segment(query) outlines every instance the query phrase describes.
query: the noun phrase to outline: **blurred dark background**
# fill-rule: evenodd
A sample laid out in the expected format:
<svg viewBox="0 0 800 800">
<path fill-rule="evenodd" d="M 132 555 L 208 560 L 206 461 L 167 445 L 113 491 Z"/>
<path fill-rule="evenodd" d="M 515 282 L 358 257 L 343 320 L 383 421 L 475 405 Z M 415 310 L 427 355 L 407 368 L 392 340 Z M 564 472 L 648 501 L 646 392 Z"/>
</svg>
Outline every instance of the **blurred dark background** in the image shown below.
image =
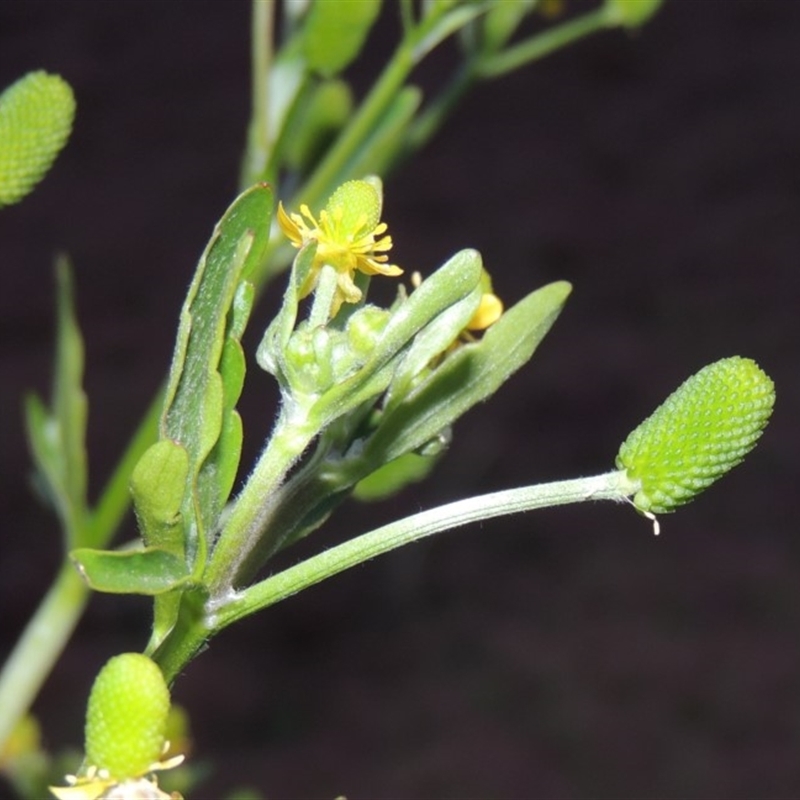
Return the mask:
<svg viewBox="0 0 800 800">
<path fill-rule="evenodd" d="M 494 399 L 459 422 L 450 454 L 431 480 L 378 507 L 345 506 L 318 544 L 368 529 L 392 518 L 472 493 L 608 470 L 621 440 L 677 383 L 711 360 L 737 353 L 755 358 L 774 377 L 779 395 L 774 420 L 750 459 L 694 504 L 662 521 L 662 537 L 626 506 L 586 505 L 495 521 L 416 545 L 321 585 L 223 633 L 176 684 L 175 695 L 193 714 L 197 760 L 211 760 L 216 770 L 194 798 L 215 798 L 232 785 L 253 784 L 272 798 L 366 798 L 800 797 L 800 556 L 796 536 L 798 416 L 798 250 L 800 239 L 800 4 L 793 0 L 668 0 L 661 14 L 637 35 L 611 30 L 474 92 L 435 142 L 387 185 L 386 213 L 401 266 L 428 272 L 459 247 L 478 247 L 507 302 L 554 278 L 574 281 L 574 296 L 533 362 Z M 63 74 L 75 88 L 79 107 L 74 139 L 42 186 L 25 202 L 0 213 L 0 397 L 1 453 L 0 654 L 11 646 L 58 566 L 58 530 L 32 494 L 19 402 L 26 389 L 48 392 L 53 328 L 52 258 L 62 248 L 74 260 L 87 353 L 92 484 L 97 491 L 166 369 L 181 298 L 213 224 L 234 195 L 248 109 L 248 2 L 170 2 L 0 2 L 0 86 L 40 66 Z M 147 632 L 148 601 L 97 596 L 37 704 L 51 747 L 79 743 L 85 697 L 95 672 L 110 654 L 142 648 Z M 253 458 L 273 419 L 275 391 L 253 362 L 243 408 Z M 353 75 L 361 86 L 396 39 L 395 8 L 388 2 L 366 62 Z M 276 286 L 251 324 L 250 354 L 279 291 Z M 451 58 L 446 51 L 419 75 L 423 85 L 434 85 Z"/>
</svg>

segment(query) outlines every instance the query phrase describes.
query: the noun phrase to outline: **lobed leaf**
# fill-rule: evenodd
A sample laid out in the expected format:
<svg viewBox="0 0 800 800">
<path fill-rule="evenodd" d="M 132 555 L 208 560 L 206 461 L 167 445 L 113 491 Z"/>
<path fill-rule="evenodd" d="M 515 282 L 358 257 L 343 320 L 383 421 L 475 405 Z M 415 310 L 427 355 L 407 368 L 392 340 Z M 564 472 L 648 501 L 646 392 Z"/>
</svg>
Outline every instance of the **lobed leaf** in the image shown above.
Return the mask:
<svg viewBox="0 0 800 800">
<path fill-rule="evenodd" d="M 205 550 L 206 539 L 230 491 L 238 462 L 241 445 L 241 429 L 234 412 L 243 381 L 244 363 L 236 348 L 252 305 L 253 291 L 242 287 L 261 261 L 268 242 L 273 192 L 265 185 L 255 185 L 239 196 L 221 219 L 200 261 L 183 307 L 161 422 L 161 437 L 182 446 L 188 455 L 189 466 L 182 507 L 188 547 L 187 556 L 193 560 Z"/>
</svg>

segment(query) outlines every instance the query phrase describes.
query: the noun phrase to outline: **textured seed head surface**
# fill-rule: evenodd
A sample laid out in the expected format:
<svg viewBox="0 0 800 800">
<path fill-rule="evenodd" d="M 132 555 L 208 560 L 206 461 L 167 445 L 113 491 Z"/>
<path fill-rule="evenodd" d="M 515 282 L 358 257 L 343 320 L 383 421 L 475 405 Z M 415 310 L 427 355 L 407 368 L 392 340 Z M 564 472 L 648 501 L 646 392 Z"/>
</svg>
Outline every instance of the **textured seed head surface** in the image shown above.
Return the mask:
<svg viewBox="0 0 800 800">
<path fill-rule="evenodd" d="M 687 502 L 739 463 L 755 445 L 770 417 L 775 398 L 773 381 L 752 360 L 736 356 L 721 360 L 705 367 L 686 381 L 631 433 L 622 445 L 616 460 L 617 468 L 626 470 L 629 478 L 640 481 L 642 489 L 634 496 L 634 503 L 640 511 L 664 514 Z"/>
<path fill-rule="evenodd" d="M 374 229 L 380 221 L 381 205 L 381 199 L 377 190 L 368 182 L 361 180 L 352 180 L 344 183 L 336 189 L 329 199 L 326 205 L 326 213 L 333 214 L 335 209 L 341 209 L 342 216 L 341 225 L 343 230 L 361 231 Z M 360 221 L 362 226 L 356 228 Z"/>
<path fill-rule="evenodd" d="M 67 140 L 71 129 L 75 111 L 75 99 L 70 86 L 59 76 L 37 71 L 25 75 L 0 94 L 0 207 L 18 202 L 43 178 Z"/>
<path fill-rule="evenodd" d="M 115 779 L 121 781 L 142 776 L 158 761 L 163 751 L 167 717 L 170 705 L 170 695 L 159 667 L 146 656 L 136 653 L 125 653 L 110 659 L 100 671 L 93 685 L 88 702 L 86 724 L 86 758 L 88 764 L 107 771 Z"/>
</svg>

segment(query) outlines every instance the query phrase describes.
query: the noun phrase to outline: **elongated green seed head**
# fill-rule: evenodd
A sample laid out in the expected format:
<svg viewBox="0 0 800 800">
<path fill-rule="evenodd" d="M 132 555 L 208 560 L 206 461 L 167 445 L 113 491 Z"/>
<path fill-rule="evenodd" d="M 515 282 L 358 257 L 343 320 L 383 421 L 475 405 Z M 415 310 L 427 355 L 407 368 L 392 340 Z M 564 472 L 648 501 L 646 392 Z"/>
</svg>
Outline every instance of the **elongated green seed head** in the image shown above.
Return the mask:
<svg viewBox="0 0 800 800">
<path fill-rule="evenodd" d="M 629 478 L 640 482 L 641 487 L 632 501 L 640 511 L 654 513 L 670 512 L 689 501 L 739 463 L 755 445 L 770 417 L 775 400 L 774 383 L 751 359 L 731 357 L 716 362 L 702 369 L 686 381 L 649 417 L 632 432 L 622 445 L 616 460 L 617 467 L 626 471 Z"/>
<path fill-rule="evenodd" d="M 41 71 L 28 73 L 0 94 L 0 207 L 18 202 L 43 178 L 69 137 L 75 113 L 75 99 L 71 88 L 61 77 Z"/>
<path fill-rule="evenodd" d="M 379 224 L 381 212 L 381 195 L 370 182 L 362 180 L 350 180 L 338 187 L 327 201 L 325 212 L 335 217 L 336 213 L 342 215 L 339 224 L 343 230 L 352 231 L 354 234 L 364 230 L 371 231 Z"/>
<path fill-rule="evenodd" d="M 85 733 L 86 763 L 108 772 L 117 782 L 145 775 L 160 758 L 164 747 L 167 718 L 170 706 L 170 695 L 159 667 L 149 657 L 136 653 L 125 653 L 110 659 L 100 671 L 93 685 L 88 702 Z"/>
</svg>

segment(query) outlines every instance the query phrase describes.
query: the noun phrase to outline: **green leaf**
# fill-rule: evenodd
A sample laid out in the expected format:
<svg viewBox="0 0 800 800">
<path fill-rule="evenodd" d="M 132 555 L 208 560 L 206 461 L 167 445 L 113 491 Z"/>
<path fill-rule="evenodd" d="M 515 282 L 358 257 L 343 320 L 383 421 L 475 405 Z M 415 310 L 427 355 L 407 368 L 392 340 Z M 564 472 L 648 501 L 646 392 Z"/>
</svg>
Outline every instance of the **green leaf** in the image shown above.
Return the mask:
<svg viewBox="0 0 800 800">
<path fill-rule="evenodd" d="M 165 439 L 154 444 L 145 452 L 136 465 L 131 476 L 130 488 L 139 527 L 146 546 L 168 552 L 184 565 L 181 574 L 190 570 L 185 551 L 185 539 L 182 509 L 189 470 L 189 458 L 186 449 L 172 441 Z M 180 602 L 180 592 L 168 591 L 155 597 L 151 646 L 155 647 L 163 640 L 176 623 Z"/>
<path fill-rule="evenodd" d="M 71 551 L 70 557 L 88 586 L 95 591 L 110 593 L 157 596 L 188 584 L 191 580 L 191 576 L 183 559 L 161 548 L 148 548 L 137 550 L 111 551 L 82 548 Z"/>
<path fill-rule="evenodd" d="M 56 269 L 58 292 L 58 330 L 53 405 L 54 416 L 60 428 L 64 455 L 65 480 L 69 495 L 75 503 L 82 506 L 85 502 L 87 477 L 87 460 L 85 443 L 88 409 L 87 399 L 82 386 L 84 363 L 84 349 L 82 336 L 76 319 L 73 286 L 70 266 L 66 258 L 62 257 L 57 260 Z"/>
<path fill-rule="evenodd" d="M 435 358 L 441 355 L 458 337 L 464 330 L 479 306 L 482 293 L 484 289 L 481 282 L 477 288 L 442 312 L 433 324 L 429 325 L 415 336 L 412 344 L 398 366 L 388 389 L 384 410 L 391 408 L 408 392 L 413 382 Z M 481 258 L 476 251 L 466 250 L 454 256 L 457 269 L 462 268 L 464 259 L 475 259 L 483 274 Z"/>
<path fill-rule="evenodd" d="M 362 457 L 373 468 L 425 445 L 472 407 L 492 395 L 509 377 L 528 361 L 558 316 L 571 290 L 570 283 L 556 282 L 537 290 L 509 309 L 485 333 L 480 341 L 462 346 L 450 356 L 400 402 L 384 414 L 374 434 L 367 440 Z"/>
<path fill-rule="evenodd" d="M 182 558 L 184 554 L 184 545 L 181 512 L 189 469 L 189 457 L 185 448 L 169 440 L 161 440 L 153 445 L 145 452 L 136 465 L 131 476 L 130 489 L 138 524 L 146 545 L 159 547 Z"/>
<path fill-rule="evenodd" d="M 486 52 L 493 52 L 504 46 L 513 35 L 525 17 L 533 11 L 537 4 L 537 0 L 517 0 L 517 2 L 495 2 L 484 18 L 482 26 L 482 44 Z"/>
<path fill-rule="evenodd" d="M 312 241 L 300 250 L 294 260 L 280 310 L 269 325 L 257 349 L 256 360 L 260 367 L 270 374 L 276 377 L 283 388 L 286 384 L 287 365 L 284 354 L 296 324 L 300 299 L 300 291 L 312 267 L 316 253 L 316 243 Z"/>
<path fill-rule="evenodd" d="M 476 308 L 480 297 L 480 284 L 482 269 L 481 257 L 475 250 L 464 250 L 457 254 L 430 276 L 394 311 L 368 361 L 353 375 L 323 394 L 308 413 L 320 429 L 345 413 L 386 389 L 390 382 L 401 353 L 412 346 L 414 338 L 429 326 L 438 325 L 450 318 L 451 309 L 472 295 Z M 451 341 L 457 336 L 460 329 L 456 328 L 452 333 Z"/>
<path fill-rule="evenodd" d="M 67 537 L 67 547 L 84 544 L 86 508 L 87 462 L 85 442 L 88 406 L 82 384 L 84 360 L 83 342 L 75 313 L 71 272 L 67 260 L 61 256 L 56 262 L 57 296 L 57 335 L 52 404 L 52 411 L 48 411 L 42 402 L 34 396 L 27 398 L 25 408 L 29 442 L 41 481 L 61 520 Z"/>
<path fill-rule="evenodd" d="M 35 464 L 37 486 L 52 505 L 71 537 L 74 526 L 71 521 L 71 504 L 62 479 L 62 453 L 58 427 L 44 403 L 37 395 L 31 393 L 25 396 L 24 413 L 29 448 Z"/>
<path fill-rule="evenodd" d="M 384 465 L 357 483 L 353 492 L 353 497 L 360 501 L 368 502 L 381 500 L 394 494 L 411 483 L 419 482 L 428 476 L 438 460 L 437 456 L 425 456 L 414 453 L 408 453 Z"/>
<path fill-rule="evenodd" d="M 481 15 L 485 13 L 491 7 L 491 3 L 481 2 L 473 2 L 456 5 L 434 20 L 434 24 L 426 26 L 423 36 L 415 44 L 413 52 L 413 58 L 416 64 L 442 42 Z"/>
<path fill-rule="evenodd" d="M 242 286 L 260 263 L 268 242 L 273 199 L 271 191 L 266 185 L 256 185 L 239 196 L 220 221 L 200 261 L 183 307 L 161 423 L 161 438 L 170 440 L 185 448 L 189 459 L 189 470 L 182 506 L 189 558 L 203 560 L 207 537 L 213 535 L 213 527 L 230 490 L 238 461 L 241 443 L 241 428 L 233 416 L 243 377 L 243 361 L 235 352 L 252 303 L 253 291 Z"/>
<path fill-rule="evenodd" d="M 330 77 L 340 72 L 357 57 L 380 11 L 381 4 L 380 0 L 315 0 L 304 21 L 302 47 L 309 69 L 317 72 L 326 77 Z"/>
</svg>

